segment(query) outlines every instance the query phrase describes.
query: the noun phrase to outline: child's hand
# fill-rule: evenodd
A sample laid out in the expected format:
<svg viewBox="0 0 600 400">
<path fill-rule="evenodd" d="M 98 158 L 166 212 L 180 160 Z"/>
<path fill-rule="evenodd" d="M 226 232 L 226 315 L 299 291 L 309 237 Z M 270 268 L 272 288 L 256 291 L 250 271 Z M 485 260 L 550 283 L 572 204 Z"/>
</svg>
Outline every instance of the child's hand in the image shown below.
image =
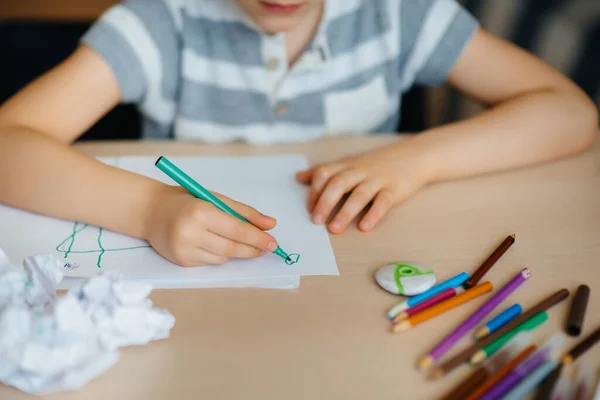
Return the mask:
<svg viewBox="0 0 600 400">
<path fill-rule="evenodd" d="M 312 185 L 306 207 L 312 215 L 312 221 L 317 224 L 325 223 L 331 217 L 333 217 L 328 229 L 333 233 L 342 233 L 348 225 L 366 206 L 372 202 L 371 207 L 359 223 L 359 230 L 370 231 L 392 207 L 400 203 L 429 182 L 431 176 L 427 169 L 424 153 L 414 146 L 410 146 L 407 141 L 334 162 L 315 166 L 308 170 L 299 172 L 296 177 L 299 182 Z M 331 214 L 334 208 L 347 193 L 349 196 L 337 214 Z"/>
<path fill-rule="evenodd" d="M 158 253 L 170 261 L 182 266 L 195 266 L 223 264 L 233 258 L 256 258 L 265 253 L 273 252 L 277 247 L 277 241 L 270 235 L 262 230 L 271 230 L 276 224 L 275 219 L 262 214 L 255 209 L 218 194 L 213 193 L 253 224 L 242 221 L 218 209 L 208 202 L 198 199 L 179 187 L 168 187 L 157 197 L 146 223 L 146 238 Z"/>
</svg>

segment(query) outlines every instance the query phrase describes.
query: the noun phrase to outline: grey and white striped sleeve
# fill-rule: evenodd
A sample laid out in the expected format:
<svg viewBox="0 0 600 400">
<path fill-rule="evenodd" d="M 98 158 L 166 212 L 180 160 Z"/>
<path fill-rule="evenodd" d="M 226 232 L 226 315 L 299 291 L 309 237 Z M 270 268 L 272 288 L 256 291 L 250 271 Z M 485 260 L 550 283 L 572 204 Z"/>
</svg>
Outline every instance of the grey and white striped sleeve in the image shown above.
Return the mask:
<svg viewBox="0 0 600 400">
<path fill-rule="evenodd" d="M 414 84 L 433 85 L 441 84 L 447 77 L 455 63 L 479 25 L 477 20 L 455 0 L 394 0 L 400 2 L 400 17 L 401 75 L 404 89 L 408 88 Z"/>
<path fill-rule="evenodd" d="M 161 0 L 127 0 L 108 9 L 81 38 L 81 42 L 96 50 L 110 66 L 120 86 L 123 103 L 139 103 L 146 107 L 151 114 L 160 113 L 161 104 L 174 98 L 178 83 L 179 46 L 178 29 L 171 9 Z"/>
</svg>

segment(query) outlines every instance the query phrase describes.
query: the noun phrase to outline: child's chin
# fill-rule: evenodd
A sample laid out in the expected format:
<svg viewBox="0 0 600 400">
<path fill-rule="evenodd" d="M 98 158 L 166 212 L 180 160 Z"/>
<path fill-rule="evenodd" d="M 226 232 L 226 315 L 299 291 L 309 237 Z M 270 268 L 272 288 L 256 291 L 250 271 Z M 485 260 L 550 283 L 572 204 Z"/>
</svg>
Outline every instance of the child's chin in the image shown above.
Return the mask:
<svg viewBox="0 0 600 400">
<path fill-rule="evenodd" d="M 290 18 L 269 18 L 263 20 L 258 23 L 259 27 L 265 32 L 269 34 L 274 34 L 287 31 L 293 28 L 297 25 L 298 21 Z"/>
</svg>

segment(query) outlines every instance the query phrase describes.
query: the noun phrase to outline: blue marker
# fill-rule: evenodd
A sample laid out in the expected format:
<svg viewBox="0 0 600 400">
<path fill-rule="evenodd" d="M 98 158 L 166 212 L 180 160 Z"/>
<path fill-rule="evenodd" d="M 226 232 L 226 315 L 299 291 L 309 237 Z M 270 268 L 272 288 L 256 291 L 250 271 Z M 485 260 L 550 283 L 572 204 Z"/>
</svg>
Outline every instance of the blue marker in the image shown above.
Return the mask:
<svg viewBox="0 0 600 400">
<path fill-rule="evenodd" d="M 418 295 L 409 298 L 405 301 L 397 305 L 390 309 L 387 315 L 388 319 L 393 319 L 397 314 L 426 300 L 447 289 L 451 288 L 455 288 L 463 284 L 471 276 L 467 273 L 463 272 L 445 281 Z"/>
<path fill-rule="evenodd" d="M 485 324 L 481 329 L 477 331 L 475 335 L 475 339 L 478 340 L 496 331 L 511 320 L 519 315 L 522 311 L 522 308 L 520 304 L 515 304 L 505 310 Z"/>
</svg>

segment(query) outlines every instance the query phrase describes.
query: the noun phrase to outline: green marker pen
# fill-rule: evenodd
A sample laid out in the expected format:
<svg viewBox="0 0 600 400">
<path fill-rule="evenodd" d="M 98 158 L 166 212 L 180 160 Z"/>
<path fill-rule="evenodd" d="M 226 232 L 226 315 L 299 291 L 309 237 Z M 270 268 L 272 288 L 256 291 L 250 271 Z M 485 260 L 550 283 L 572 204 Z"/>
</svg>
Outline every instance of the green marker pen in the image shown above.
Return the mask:
<svg viewBox="0 0 600 400">
<path fill-rule="evenodd" d="M 192 194 L 194 196 L 202 200 L 209 202 L 221 210 L 245 222 L 251 223 L 230 207 L 215 196 L 185 173 L 163 156 L 158 158 L 155 164 L 159 169 Z M 298 262 L 300 256 L 297 254 L 288 254 L 279 247 L 273 252 L 273 253 L 285 260 L 286 264 L 292 265 Z"/>
<path fill-rule="evenodd" d="M 544 311 L 536 314 L 521 324 L 498 338 L 484 347 L 472 356 L 469 362 L 473 365 L 478 364 L 494 355 L 498 351 L 515 336 L 522 332 L 533 330 L 545 322 L 548 318 L 548 313 Z"/>
</svg>

